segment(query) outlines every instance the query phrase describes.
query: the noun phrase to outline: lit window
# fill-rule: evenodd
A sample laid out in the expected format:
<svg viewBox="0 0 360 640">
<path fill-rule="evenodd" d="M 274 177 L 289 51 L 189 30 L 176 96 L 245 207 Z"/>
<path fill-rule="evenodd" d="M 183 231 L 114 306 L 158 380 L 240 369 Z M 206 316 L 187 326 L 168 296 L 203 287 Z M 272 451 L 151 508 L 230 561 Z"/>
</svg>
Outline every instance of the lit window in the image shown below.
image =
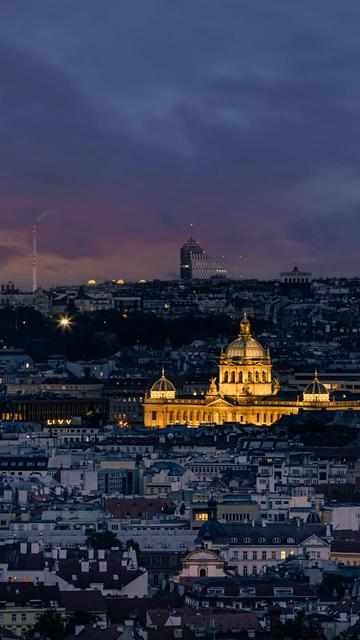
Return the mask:
<svg viewBox="0 0 360 640">
<path fill-rule="evenodd" d="M 286 558 L 286 552 L 285 550 L 281 550 L 280 554 L 280 558 L 281 560 L 285 560 Z"/>
<path fill-rule="evenodd" d="M 195 521 L 207 521 L 208 519 L 208 513 L 206 512 L 195 513 Z"/>
</svg>

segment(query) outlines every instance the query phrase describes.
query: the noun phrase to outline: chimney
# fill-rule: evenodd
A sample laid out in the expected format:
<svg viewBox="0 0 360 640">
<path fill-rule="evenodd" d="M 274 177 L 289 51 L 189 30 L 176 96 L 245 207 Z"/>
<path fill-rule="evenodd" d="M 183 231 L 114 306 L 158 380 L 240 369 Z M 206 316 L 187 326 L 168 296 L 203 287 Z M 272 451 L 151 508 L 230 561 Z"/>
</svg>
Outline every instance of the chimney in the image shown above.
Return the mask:
<svg viewBox="0 0 360 640">
<path fill-rule="evenodd" d="M 98 559 L 101 560 L 105 559 L 105 550 L 103 549 L 99 549 L 98 552 Z"/>
<path fill-rule="evenodd" d="M 89 572 L 89 561 L 82 561 L 81 564 L 81 571 L 84 572 Z"/>
<path fill-rule="evenodd" d="M 88 551 L 88 558 L 89 560 L 94 559 L 94 550 L 91 548 L 89 548 Z"/>
<path fill-rule="evenodd" d="M 66 559 L 67 557 L 67 550 L 62 548 L 60 548 L 59 551 L 59 559 Z"/>
<path fill-rule="evenodd" d="M 105 561 L 100 561 L 99 564 L 99 572 L 106 572 L 107 570 L 107 562 Z"/>
<path fill-rule="evenodd" d="M 20 554 L 27 554 L 27 542 L 21 542 L 20 545 Z"/>
<path fill-rule="evenodd" d="M 40 547 L 38 542 L 32 542 L 31 545 L 31 553 L 34 554 L 38 554 L 40 550 Z"/>
</svg>

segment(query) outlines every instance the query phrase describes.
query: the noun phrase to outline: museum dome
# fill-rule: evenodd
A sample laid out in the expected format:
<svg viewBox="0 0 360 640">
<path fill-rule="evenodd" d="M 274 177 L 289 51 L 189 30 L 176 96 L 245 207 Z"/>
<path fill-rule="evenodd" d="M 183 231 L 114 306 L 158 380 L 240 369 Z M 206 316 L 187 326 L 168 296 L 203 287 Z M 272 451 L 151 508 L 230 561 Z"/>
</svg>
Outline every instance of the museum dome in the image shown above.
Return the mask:
<svg viewBox="0 0 360 640">
<path fill-rule="evenodd" d="M 251 336 L 251 332 L 250 323 L 245 313 L 240 325 L 240 331 L 239 335 L 227 348 L 225 354 L 226 357 L 232 360 L 248 360 L 255 361 L 264 360 L 268 358 L 266 351 L 258 341 Z"/>
<path fill-rule="evenodd" d="M 152 385 L 151 390 L 151 397 L 156 398 L 154 397 L 163 398 L 175 398 L 176 391 L 175 387 L 171 381 L 167 378 L 165 376 L 164 368 L 162 368 L 162 373 L 160 378 Z"/>
<path fill-rule="evenodd" d="M 313 509 L 309 514 L 307 517 L 306 522 L 308 524 L 321 524 L 321 519 L 318 513 Z"/>
<path fill-rule="evenodd" d="M 329 395 L 329 394 L 328 390 L 324 384 L 320 382 L 318 378 L 317 371 L 315 371 L 314 379 L 308 384 L 304 390 L 304 395 Z"/>
</svg>

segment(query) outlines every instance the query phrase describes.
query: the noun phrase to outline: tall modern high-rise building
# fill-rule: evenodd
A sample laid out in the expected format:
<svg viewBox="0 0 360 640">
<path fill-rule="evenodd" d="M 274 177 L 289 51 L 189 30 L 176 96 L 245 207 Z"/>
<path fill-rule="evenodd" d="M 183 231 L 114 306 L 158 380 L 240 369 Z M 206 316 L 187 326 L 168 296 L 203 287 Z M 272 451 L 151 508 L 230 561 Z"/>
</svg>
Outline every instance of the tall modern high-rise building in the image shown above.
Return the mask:
<svg viewBox="0 0 360 640">
<path fill-rule="evenodd" d="M 181 248 L 180 253 L 180 279 L 187 280 L 197 279 L 204 280 L 213 277 L 218 277 L 227 278 L 227 270 L 225 266 L 219 264 L 216 260 L 209 256 L 197 241 L 191 237 Z"/>
</svg>

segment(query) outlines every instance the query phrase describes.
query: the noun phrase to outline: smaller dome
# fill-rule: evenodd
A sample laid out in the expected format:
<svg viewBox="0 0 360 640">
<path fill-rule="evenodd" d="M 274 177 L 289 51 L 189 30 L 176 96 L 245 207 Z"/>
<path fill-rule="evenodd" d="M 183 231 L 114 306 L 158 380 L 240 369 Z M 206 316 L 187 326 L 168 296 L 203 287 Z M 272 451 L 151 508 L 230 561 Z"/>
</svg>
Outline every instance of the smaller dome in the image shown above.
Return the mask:
<svg viewBox="0 0 360 640">
<path fill-rule="evenodd" d="M 152 398 L 175 398 L 176 390 L 174 385 L 169 379 L 165 377 L 164 367 L 163 366 L 161 377 L 152 385 L 150 394 Z"/>
<path fill-rule="evenodd" d="M 314 378 L 311 383 L 309 383 L 306 387 L 304 391 L 304 395 L 313 395 L 317 396 L 322 395 L 329 395 L 329 394 L 328 390 L 324 384 L 319 381 L 317 371 L 315 370 Z"/>
<path fill-rule="evenodd" d="M 229 538 L 227 530 L 224 525 L 223 525 L 215 519 L 210 519 L 203 523 L 203 524 L 200 528 L 196 539 L 196 543 L 200 544 L 204 541 L 210 541 L 213 543 L 226 544 L 229 542 Z"/>
<path fill-rule="evenodd" d="M 321 522 L 321 520 L 319 514 L 314 510 L 312 510 L 309 514 L 306 521 L 307 524 L 320 524 Z"/>
</svg>

